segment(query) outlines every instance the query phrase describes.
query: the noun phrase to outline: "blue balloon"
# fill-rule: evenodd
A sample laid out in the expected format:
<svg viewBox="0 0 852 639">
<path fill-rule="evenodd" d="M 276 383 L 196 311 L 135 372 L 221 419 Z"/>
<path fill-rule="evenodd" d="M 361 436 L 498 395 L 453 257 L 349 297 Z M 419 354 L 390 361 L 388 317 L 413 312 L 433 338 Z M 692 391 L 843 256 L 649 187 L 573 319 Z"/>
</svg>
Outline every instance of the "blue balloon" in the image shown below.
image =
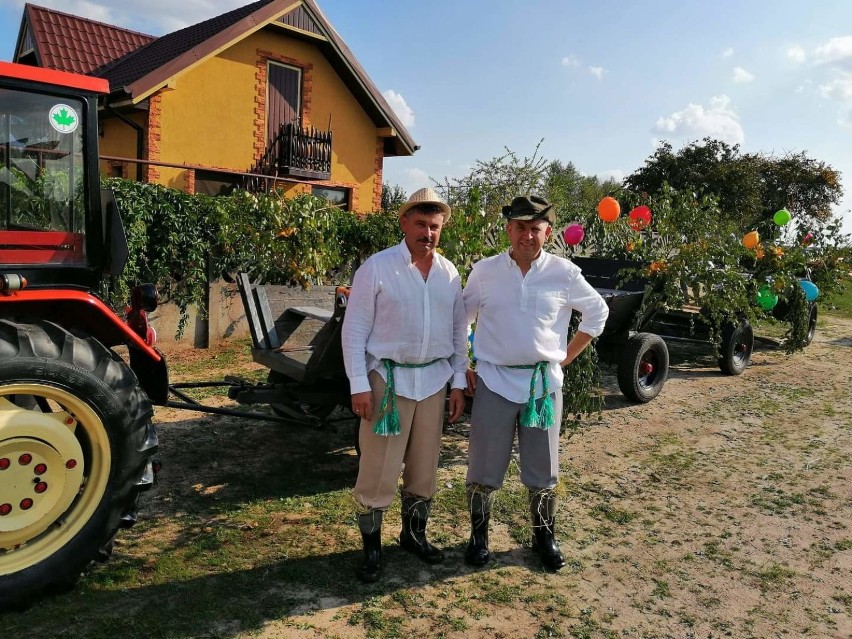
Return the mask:
<svg viewBox="0 0 852 639">
<path fill-rule="evenodd" d="M 819 290 L 817 286 L 812 282 L 807 280 L 799 280 L 801 286 L 805 294 L 806 299 L 808 302 L 812 302 L 816 300 L 819 295 Z"/>
</svg>

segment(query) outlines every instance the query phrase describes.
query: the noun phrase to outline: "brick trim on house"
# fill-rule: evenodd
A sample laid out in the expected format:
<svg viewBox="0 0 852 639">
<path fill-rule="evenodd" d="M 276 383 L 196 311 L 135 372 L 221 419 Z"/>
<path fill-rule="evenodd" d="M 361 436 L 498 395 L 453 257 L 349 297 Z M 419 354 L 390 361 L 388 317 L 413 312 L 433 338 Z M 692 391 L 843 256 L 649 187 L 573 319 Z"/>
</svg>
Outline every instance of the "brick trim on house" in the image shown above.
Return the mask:
<svg viewBox="0 0 852 639">
<path fill-rule="evenodd" d="M 160 94 L 154 94 L 148 100 L 148 120 L 144 145 L 144 159 L 156 161 L 160 160 L 161 124 L 161 98 Z M 145 173 L 146 178 L 145 181 L 149 183 L 153 182 L 160 178 L 160 172 L 156 166 L 147 165 Z"/>
<path fill-rule="evenodd" d="M 372 211 L 379 211 L 381 207 L 383 180 L 384 141 L 382 138 L 377 138 L 374 172 L 374 181 Z"/>
</svg>

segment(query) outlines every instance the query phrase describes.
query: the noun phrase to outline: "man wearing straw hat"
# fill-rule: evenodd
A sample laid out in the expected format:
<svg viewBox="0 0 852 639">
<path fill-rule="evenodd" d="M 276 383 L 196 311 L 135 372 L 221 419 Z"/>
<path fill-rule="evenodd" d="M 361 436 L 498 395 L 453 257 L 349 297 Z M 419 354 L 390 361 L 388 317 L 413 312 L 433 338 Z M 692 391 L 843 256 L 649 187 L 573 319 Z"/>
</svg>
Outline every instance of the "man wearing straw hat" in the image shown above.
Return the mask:
<svg viewBox="0 0 852 639">
<path fill-rule="evenodd" d="M 364 560 L 356 575 L 364 582 L 377 581 L 382 571 L 381 530 L 383 512 L 392 504 L 403 465 L 401 493 L 402 515 L 400 546 L 430 564 L 442 562 L 444 553 L 426 540 L 425 531 L 437 485 L 436 476 L 444 416 L 447 384 L 451 383 L 449 408 L 451 422 L 459 418 L 463 412 L 467 362 L 467 329 L 459 275 L 455 266 L 436 252 L 442 228 L 451 216 L 451 209 L 430 187 L 417 190 L 398 211 L 404 238 L 401 243 L 371 256 L 355 273 L 342 330 L 343 356 L 351 388 L 353 412 L 360 418 L 359 440 L 361 452 L 358 476 L 353 492 L 360 509 L 358 524 L 364 544 Z"/>
<path fill-rule="evenodd" d="M 568 260 L 542 250 L 557 216 L 551 204 L 540 196 L 516 197 L 502 210 L 511 248 L 502 254 L 475 263 L 463 293 L 468 323 L 476 322 L 474 350 L 477 363 L 476 372 L 469 371 L 468 388 L 475 391 L 469 439 L 469 463 L 466 483 L 472 530 L 464 558 L 468 564 L 482 567 L 489 561 L 488 532 L 493 492 L 501 486 L 511 458 L 514 437 L 517 431 L 521 482 L 527 487 L 534 534 L 534 545 L 546 569 L 559 570 L 566 563 L 555 539 L 560 430 L 562 411 L 563 368 L 576 358 L 603 329 L 609 311 L 604 300 L 584 278 L 579 268 Z M 570 343 L 567 338 L 572 310 L 582 313 L 582 320 Z"/>
</svg>

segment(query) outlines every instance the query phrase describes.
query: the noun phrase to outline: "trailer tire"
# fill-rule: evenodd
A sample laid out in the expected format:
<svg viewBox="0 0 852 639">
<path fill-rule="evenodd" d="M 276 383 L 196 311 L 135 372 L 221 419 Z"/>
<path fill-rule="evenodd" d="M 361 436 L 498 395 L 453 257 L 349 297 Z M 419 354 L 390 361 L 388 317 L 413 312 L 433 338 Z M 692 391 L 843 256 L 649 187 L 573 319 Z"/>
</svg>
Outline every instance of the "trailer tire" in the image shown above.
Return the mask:
<svg viewBox="0 0 852 639">
<path fill-rule="evenodd" d="M 721 371 L 726 374 L 735 376 L 743 373 L 749 364 L 754 344 L 754 338 L 752 326 L 747 320 L 741 320 L 737 322 L 728 321 L 723 325 L 719 350 L 718 364 Z"/>
<path fill-rule="evenodd" d="M 817 307 L 815 303 L 812 303 L 809 310 L 808 321 L 808 330 L 804 346 L 809 346 L 813 341 L 815 335 L 817 323 L 818 313 Z"/>
<path fill-rule="evenodd" d="M 660 393 L 667 378 L 669 366 L 669 356 L 668 349 L 664 340 L 656 334 L 648 333 L 635 333 L 629 337 L 623 351 L 622 356 L 618 363 L 617 374 L 618 385 L 623 394 L 632 401 L 640 403 L 646 403 L 652 400 Z"/>
<path fill-rule="evenodd" d="M 135 524 L 138 494 L 153 484 L 152 458 L 159 444 L 152 422 L 152 406 L 131 370 L 118 355 L 93 338 L 76 336 L 51 322 L 17 323 L 2 319 L 0 323 L 0 408 L 0 459 L 0 507 L 5 514 L 0 519 L 0 609 L 20 609 L 32 604 L 35 598 L 69 590 L 92 560 L 104 561 L 110 556 L 117 529 Z"/>
</svg>

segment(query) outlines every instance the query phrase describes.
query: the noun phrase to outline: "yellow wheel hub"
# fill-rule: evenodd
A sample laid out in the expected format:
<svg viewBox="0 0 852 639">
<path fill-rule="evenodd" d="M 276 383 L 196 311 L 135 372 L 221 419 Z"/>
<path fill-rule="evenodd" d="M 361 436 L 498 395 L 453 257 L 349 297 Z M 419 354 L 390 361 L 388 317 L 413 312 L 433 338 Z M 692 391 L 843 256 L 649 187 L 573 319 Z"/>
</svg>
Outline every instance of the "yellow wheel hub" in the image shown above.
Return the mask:
<svg viewBox="0 0 852 639">
<path fill-rule="evenodd" d="M 91 519 L 106 490 L 111 462 L 108 436 L 98 415 L 82 400 L 65 390 L 42 384 L 14 384 L 0 386 L 0 575 L 15 572 L 36 564 L 58 551 Z M 19 402 L 34 408 L 23 408 L 15 404 L 11 395 L 28 401 Z M 38 404 L 50 409 L 43 413 Z"/>
</svg>

